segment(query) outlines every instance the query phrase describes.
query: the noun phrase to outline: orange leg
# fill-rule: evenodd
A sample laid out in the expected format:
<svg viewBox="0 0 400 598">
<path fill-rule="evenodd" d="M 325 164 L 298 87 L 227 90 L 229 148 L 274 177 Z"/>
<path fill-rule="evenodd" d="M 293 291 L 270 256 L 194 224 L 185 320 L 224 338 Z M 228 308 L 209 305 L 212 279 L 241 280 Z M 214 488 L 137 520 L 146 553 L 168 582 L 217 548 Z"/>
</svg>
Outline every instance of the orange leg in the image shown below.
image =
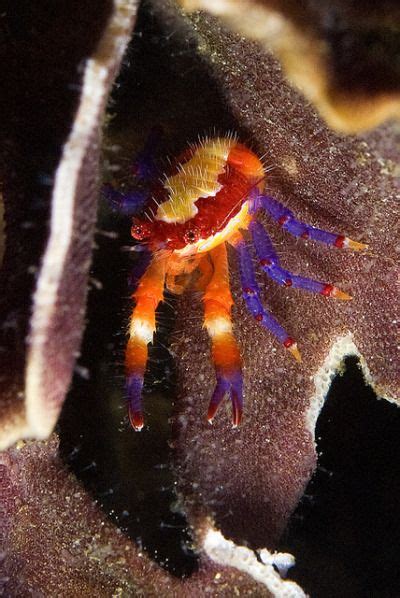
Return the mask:
<svg viewBox="0 0 400 598">
<path fill-rule="evenodd" d="M 229 286 L 229 274 L 226 248 L 225 244 L 220 244 L 210 252 L 211 260 L 214 267 L 214 272 L 206 288 L 203 300 L 205 317 L 204 323 L 212 342 L 212 355 L 216 371 L 217 383 L 208 409 L 208 419 L 211 424 L 219 405 L 226 394 L 228 394 L 232 403 L 233 415 L 232 419 L 234 428 L 240 423 L 243 406 L 242 388 L 243 384 L 241 369 L 241 360 L 238 347 L 232 330 L 231 309 L 233 302 Z"/>
<path fill-rule="evenodd" d="M 126 380 L 126 386 L 128 397 L 130 422 L 135 430 L 141 430 L 143 426 L 142 397 L 143 380 L 148 358 L 148 345 L 152 342 L 154 333 L 156 329 L 156 322 L 155 313 L 158 305 L 163 299 L 166 264 L 166 258 L 156 256 L 150 264 L 140 281 L 137 289 L 132 296 L 137 302 L 131 316 L 129 326 L 129 339 L 127 344 L 125 358 Z"/>
</svg>

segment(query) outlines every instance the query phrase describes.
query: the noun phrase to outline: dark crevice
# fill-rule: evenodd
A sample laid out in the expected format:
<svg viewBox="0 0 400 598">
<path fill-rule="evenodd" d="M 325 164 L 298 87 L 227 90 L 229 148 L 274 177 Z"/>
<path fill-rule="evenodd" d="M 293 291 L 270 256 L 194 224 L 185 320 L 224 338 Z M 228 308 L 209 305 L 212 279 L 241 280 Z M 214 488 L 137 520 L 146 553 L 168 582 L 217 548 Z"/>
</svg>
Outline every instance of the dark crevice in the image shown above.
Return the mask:
<svg viewBox="0 0 400 598">
<path fill-rule="evenodd" d="M 48 223 L 50 216 L 50 202 L 54 173 L 60 159 L 63 144 L 69 134 L 80 97 L 81 83 L 86 59 L 93 53 L 113 5 L 107 0 L 98 1 L 96 8 L 90 3 L 60 1 L 56 5 L 48 0 L 39 2 L 3 2 L 1 10 L 0 39 L 0 78 L 4 83 L 0 99 L 0 166 L 1 194 L 4 205 L 5 236 L 6 240 L 4 258 L 0 271 L 0 288 L 8 290 L 0 294 L 0 351 L 3 374 L 0 378 L 0 393 L 3 399 L 10 395 L 10 405 L 18 393 L 16 379 L 22 381 L 25 364 L 26 338 L 31 312 L 32 295 L 48 234 Z"/>
<path fill-rule="evenodd" d="M 342 597 L 391 597 L 400 595 L 400 576 L 399 557 L 400 535 L 400 443 L 399 439 L 400 411 L 398 407 L 384 400 L 378 400 L 370 387 L 366 387 L 356 359 L 347 359 L 345 374 L 335 379 L 317 422 L 316 431 L 318 458 L 318 468 L 292 518 L 286 536 L 278 549 L 290 552 L 296 556 L 296 565 L 289 573 L 313 598 Z"/>
</svg>

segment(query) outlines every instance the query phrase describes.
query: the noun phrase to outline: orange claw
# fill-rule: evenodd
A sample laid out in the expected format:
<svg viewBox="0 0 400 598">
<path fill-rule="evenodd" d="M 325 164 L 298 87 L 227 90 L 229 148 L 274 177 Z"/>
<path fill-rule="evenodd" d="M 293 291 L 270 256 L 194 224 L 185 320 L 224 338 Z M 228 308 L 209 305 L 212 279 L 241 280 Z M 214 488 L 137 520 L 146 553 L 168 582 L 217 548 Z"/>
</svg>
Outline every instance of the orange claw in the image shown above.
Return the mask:
<svg viewBox="0 0 400 598">
<path fill-rule="evenodd" d="M 323 289 L 319 292 L 323 295 L 327 297 L 331 297 L 336 298 L 342 300 L 350 300 L 353 298 L 349 294 L 341 290 L 337 287 L 331 284 L 325 284 Z"/>
<path fill-rule="evenodd" d="M 297 343 L 293 343 L 291 346 L 287 347 L 287 348 L 298 363 L 301 363 L 302 361 L 301 355 L 299 350 L 297 346 Z"/>
<path fill-rule="evenodd" d="M 341 300 L 352 300 L 353 297 L 352 296 L 336 287 L 333 287 L 332 292 L 331 290 L 330 296 Z"/>
<path fill-rule="evenodd" d="M 368 248 L 368 244 L 363 243 L 355 241 L 347 237 L 345 239 L 345 246 L 349 248 L 357 251 L 361 251 L 366 249 Z"/>
</svg>

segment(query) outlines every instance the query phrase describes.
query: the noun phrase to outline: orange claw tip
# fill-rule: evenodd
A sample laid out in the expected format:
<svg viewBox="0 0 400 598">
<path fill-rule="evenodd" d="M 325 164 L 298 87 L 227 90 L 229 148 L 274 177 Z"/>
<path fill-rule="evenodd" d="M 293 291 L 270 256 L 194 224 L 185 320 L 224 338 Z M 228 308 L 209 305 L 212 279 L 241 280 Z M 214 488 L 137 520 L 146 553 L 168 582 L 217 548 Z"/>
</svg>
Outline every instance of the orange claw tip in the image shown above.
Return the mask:
<svg viewBox="0 0 400 598">
<path fill-rule="evenodd" d="M 293 343 L 293 344 L 288 347 L 287 348 L 298 363 L 301 363 L 302 361 L 301 355 L 296 342 Z"/>
<path fill-rule="evenodd" d="M 335 298 L 342 300 L 352 300 L 353 297 L 352 296 L 336 287 L 333 287 L 331 292 L 330 295 Z"/>
<path fill-rule="evenodd" d="M 349 248 L 357 251 L 361 251 L 366 249 L 368 248 L 368 244 L 358 242 L 346 237 L 345 241 L 345 245 Z"/>
</svg>

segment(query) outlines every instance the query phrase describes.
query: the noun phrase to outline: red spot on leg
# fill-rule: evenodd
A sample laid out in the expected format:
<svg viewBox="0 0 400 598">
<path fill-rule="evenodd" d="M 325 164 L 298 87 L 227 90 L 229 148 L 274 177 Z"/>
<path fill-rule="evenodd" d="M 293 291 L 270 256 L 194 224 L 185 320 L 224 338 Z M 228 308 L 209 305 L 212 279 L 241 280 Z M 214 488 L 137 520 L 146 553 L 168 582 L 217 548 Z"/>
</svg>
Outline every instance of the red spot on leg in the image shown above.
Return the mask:
<svg viewBox="0 0 400 598">
<path fill-rule="evenodd" d="M 260 260 L 260 265 L 263 267 L 267 267 L 272 265 L 272 261 L 269 259 L 264 259 Z"/>
<path fill-rule="evenodd" d="M 345 240 L 345 236 L 341 235 L 338 235 L 334 243 L 334 246 L 339 248 L 343 248 Z"/>
<path fill-rule="evenodd" d="M 326 284 L 321 292 L 322 295 L 331 297 L 343 300 L 351 300 L 352 298 L 349 294 L 345 292 L 340 290 L 339 288 L 335 286 L 330 284 Z"/>
<path fill-rule="evenodd" d="M 321 295 L 327 296 L 331 296 L 334 289 L 334 286 L 330 284 L 326 284 L 322 290 L 320 292 Z"/>
<path fill-rule="evenodd" d="M 285 348 L 290 348 L 294 343 L 295 345 L 295 340 L 293 338 L 289 337 L 284 341 L 284 343 L 283 344 Z"/>
<path fill-rule="evenodd" d="M 293 338 L 289 337 L 283 342 L 284 347 L 289 350 L 297 362 L 298 360 L 299 364 L 302 361 L 300 352 L 299 351 L 297 345 L 297 343 Z"/>
</svg>

